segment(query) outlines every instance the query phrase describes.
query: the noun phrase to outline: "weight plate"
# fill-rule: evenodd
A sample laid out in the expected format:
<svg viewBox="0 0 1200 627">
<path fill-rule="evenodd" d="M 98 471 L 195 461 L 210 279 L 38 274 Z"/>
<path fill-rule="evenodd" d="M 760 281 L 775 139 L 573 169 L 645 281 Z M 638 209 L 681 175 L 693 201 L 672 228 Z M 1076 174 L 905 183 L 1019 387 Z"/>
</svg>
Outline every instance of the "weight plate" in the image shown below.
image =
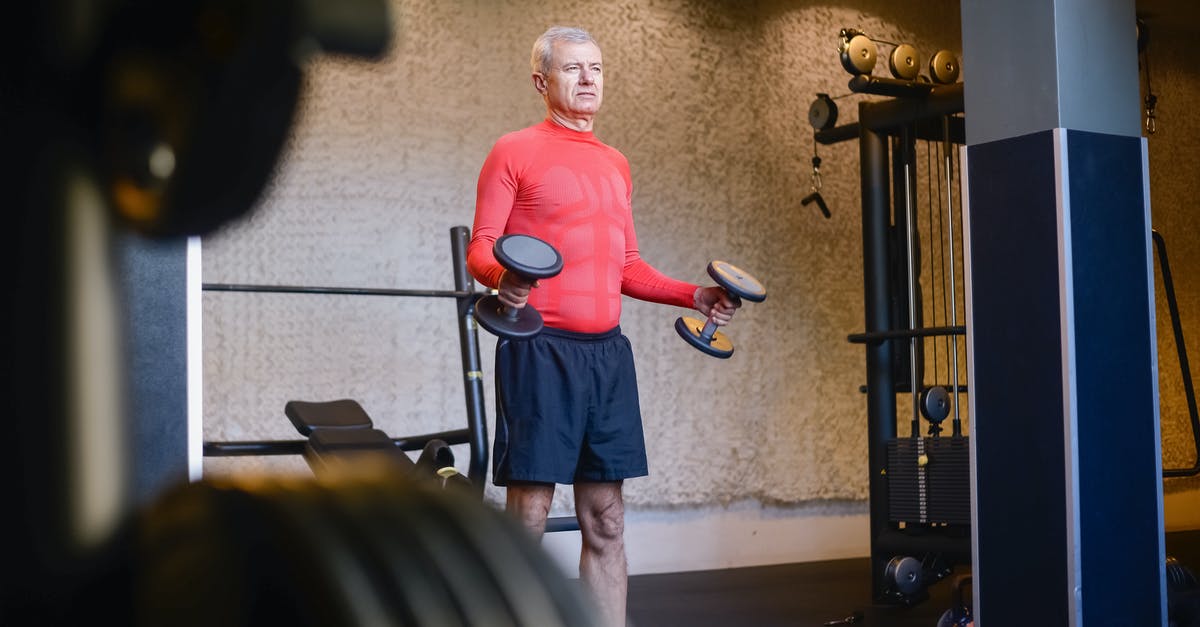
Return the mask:
<svg viewBox="0 0 1200 627">
<path fill-rule="evenodd" d="M 493 250 L 496 259 L 506 268 L 524 277 L 531 279 L 539 279 L 553 277 L 561 271 L 563 263 L 560 253 L 551 245 L 535 237 L 521 234 L 508 234 L 496 239 Z"/>
<path fill-rule="evenodd" d="M 950 399 L 947 389 L 941 386 L 933 386 L 925 389 L 921 394 L 920 403 L 920 409 L 923 416 L 932 423 L 939 423 L 945 419 L 949 414 L 950 410 Z"/>
<path fill-rule="evenodd" d="M 885 571 L 885 579 L 892 584 L 895 589 L 905 596 L 910 595 L 920 590 L 922 583 L 922 566 L 920 561 L 912 557 L 894 557 L 887 565 Z"/>
<path fill-rule="evenodd" d="M 873 41 L 865 35 L 860 34 L 852 37 L 842 45 L 841 59 L 844 69 L 853 74 L 869 74 L 873 69 L 877 60 L 877 50 Z"/>
<path fill-rule="evenodd" d="M 831 128 L 835 125 L 837 119 L 838 111 L 835 102 L 826 94 L 819 94 L 810 107 L 808 115 L 810 124 L 816 130 L 823 130 Z"/>
<path fill-rule="evenodd" d="M 710 342 L 705 340 L 702 335 L 706 322 L 695 318 L 685 316 L 677 319 L 675 323 L 675 329 L 681 337 L 696 348 L 712 356 L 720 358 L 729 358 L 733 353 L 733 344 L 726 335 L 719 331 L 715 332 Z"/>
<path fill-rule="evenodd" d="M 515 318 L 509 316 L 507 309 L 495 294 L 481 297 L 475 304 L 475 317 L 477 322 L 488 331 L 500 337 L 512 339 L 521 339 L 531 337 L 540 333 L 544 325 L 542 316 L 532 307 L 528 305 L 519 310 Z"/>
<path fill-rule="evenodd" d="M 959 75 L 959 63 L 957 58 L 954 54 L 947 50 L 940 50 L 930 58 L 929 65 L 929 70 L 930 76 L 934 83 L 943 84 L 950 84 L 955 82 Z"/>
<path fill-rule="evenodd" d="M 762 302 L 766 297 L 765 287 L 761 283 L 744 271 L 730 263 L 718 260 L 710 263 L 707 269 L 710 276 L 723 288 L 735 296 L 753 302 Z"/>
<path fill-rule="evenodd" d="M 894 48 L 889 58 L 889 67 L 892 74 L 895 78 L 905 80 L 913 80 L 917 78 L 920 69 L 918 52 L 913 46 L 906 44 L 902 44 Z"/>
</svg>

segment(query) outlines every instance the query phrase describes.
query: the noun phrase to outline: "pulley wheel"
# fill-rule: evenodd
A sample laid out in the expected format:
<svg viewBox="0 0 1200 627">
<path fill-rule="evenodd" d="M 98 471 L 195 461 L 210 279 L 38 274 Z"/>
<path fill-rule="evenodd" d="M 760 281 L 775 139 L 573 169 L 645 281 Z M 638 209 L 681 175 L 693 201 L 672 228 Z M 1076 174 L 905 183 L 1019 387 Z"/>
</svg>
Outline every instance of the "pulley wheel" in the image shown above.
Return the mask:
<svg viewBox="0 0 1200 627">
<path fill-rule="evenodd" d="M 906 596 L 910 595 L 920 590 L 923 584 L 922 565 L 920 561 L 912 557 L 901 557 L 897 556 L 888 562 L 885 571 L 885 578 L 897 591 Z"/>
<path fill-rule="evenodd" d="M 913 80 L 917 78 L 920 68 L 918 51 L 913 46 L 906 44 L 900 44 L 891 53 L 889 59 L 889 67 L 892 74 L 895 78 L 903 80 Z"/>
<path fill-rule="evenodd" d="M 868 36 L 861 34 L 857 34 L 842 43 L 840 53 L 842 65 L 850 74 L 870 74 L 877 62 L 877 49 L 875 44 Z"/>
<path fill-rule="evenodd" d="M 943 386 L 932 386 L 922 391 L 920 401 L 920 410 L 923 416 L 932 423 L 939 423 L 949 416 L 950 408 L 950 397 L 948 391 Z"/>
<path fill-rule="evenodd" d="M 929 65 L 929 74 L 934 83 L 943 84 L 952 84 L 957 80 L 960 70 L 958 59 L 953 53 L 947 50 L 940 50 L 930 58 Z"/>
<path fill-rule="evenodd" d="M 838 111 L 835 102 L 828 96 L 828 94 L 817 94 L 817 98 L 811 105 L 808 113 L 810 125 L 816 130 L 823 130 L 831 128 L 835 125 L 837 119 Z"/>
</svg>

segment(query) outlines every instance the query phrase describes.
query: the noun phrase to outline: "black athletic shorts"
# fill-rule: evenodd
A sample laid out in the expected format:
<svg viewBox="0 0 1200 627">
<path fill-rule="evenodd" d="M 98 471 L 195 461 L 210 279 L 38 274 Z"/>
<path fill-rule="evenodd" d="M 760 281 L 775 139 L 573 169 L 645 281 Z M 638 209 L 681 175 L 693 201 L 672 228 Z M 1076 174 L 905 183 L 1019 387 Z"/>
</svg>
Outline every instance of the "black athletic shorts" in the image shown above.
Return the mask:
<svg viewBox="0 0 1200 627">
<path fill-rule="evenodd" d="M 497 417 L 493 461 L 493 482 L 501 487 L 512 481 L 522 481 L 569 484 L 576 482 L 616 481 L 648 474 L 633 355 L 630 344 L 618 327 L 600 334 L 575 333 L 547 327 L 534 338 L 519 340 L 500 339 L 496 348 Z"/>
</svg>

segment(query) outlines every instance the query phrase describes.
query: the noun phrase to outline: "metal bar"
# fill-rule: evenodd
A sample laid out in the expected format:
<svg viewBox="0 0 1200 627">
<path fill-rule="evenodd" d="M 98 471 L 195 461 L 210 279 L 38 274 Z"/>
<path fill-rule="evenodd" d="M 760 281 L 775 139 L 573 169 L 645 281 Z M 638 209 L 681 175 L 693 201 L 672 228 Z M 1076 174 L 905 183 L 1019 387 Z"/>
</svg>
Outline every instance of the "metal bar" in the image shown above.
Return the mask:
<svg viewBox="0 0 1200 627">
<path fill-rule="evenodd" d="M 830 145 L 846 141 L 859 139 L 860 133 L 860 123 L 854 122 L 815 132 L 814 136 L 817 142 L 824 145 Z M 945 135 L 945 129 L 941 122 L 919 118 L 912 121 L 915 123 L 914 137 L 919 140 L 932 141 L 941 141 Z M 953 115 L 949 120 L 949 135 L 952 143 L 959 144 L 965 144 L 965 119 Z M 888 133 L 893 133 L 898 126 L 876 129 Z"/>
<path fill-rule="evenodd" d="M 828 145 L 859 138 L 860 134 L 860 128 L 859 123 L 855 122 L 815 132 L 814 137 L 818 143 Z"/>
<path fill-rule="evenodd" d="M 886 136 L 862 125 L 860 140 L 861 195 L 864 262 L 864 299 L 865 325 L 868 332 L 888 330 L 891 322 L 888 231 L 890 224 L 889 212 L 888 149 Z M 876 550 L 874 539 L 888 529 L 887 442 L 896 436 L 896 404 L 893 374 L 893 347 L 891 341 L 865 345 L 868 388 L 867 392 L 869 509 L 872 544 L 872 588 L 874 596 L 881 597 L 886 589 L 885 566 L 889 558 Z M 866 105 L 860 104 L 860 120 Z"/>
<path fill-rule="evenodd" d="M 957 309 L 956 256 L 953 214 L 954 210 L 953 193 L 953 160 L 950 146 L 948 116 L 944 120 L 945 135 L 944 144 L 946 166 L 945 170 L 947 185 L 947 201 L 949 260 L 949 274 L 950 288 L 947 295 L 951 298 L 950 306 L 950 326 L 957 326 Z M 952 364 L 952 381 L 956 390 L 959 385 L 959 351 L 958 338 L 955 334 L 951 339 L 953 349 Z M 953 436 L 960 436 L 962 427 L 960 412 L 960 400 L 956 394 L 953 400 L 953 409 L 952 432 Z"/>
<path fill-rule="evenodd" d="M 247 441 L 206 441 L 203 446 L 203 455 L 207 457 L 298 455 L 303 453 L 307 444 L 306 440 L 251 440 Z M 409 451 L 421 450 L 430 441 L 439 439 L 451 445 L 468 443 L 469 429 L 459 429 L 421 435 L 392 438 L 393 444 L 402 450 Z"/>
<path fill-rule="evenodd" d="M 562 517 L 552 517 L 547 519 L 545 530 L 546 533 L 550 533 L 572 531 L 579 531 L 579 526 L 577 517 L 573 516 L 564 516 Z"/>
<path fill-rule="evenodd" d="M 862 344 L 873 344 L 894 339 L 903 339 L 914 337 L 948 336 L 953 335 L 965 335 L 965 326 L 958 325 L 954 326 L 944 326 L 910 329 L 880 331 L 851 334 L 847 336 L 848 342 Z"/>
<path fill-rule="evenodd" d="M 917 269 L 915 265 L 914 244 L 915 227 L 913 223 L 914 215 L 914 205 L 911 181 L 910 154 L 913 145 L 908 133 L 904 132 L 899 140 L 895 157 L 899 159 L 903 165 L 902 172 L 904 179 L 903 187 L 906 236 L 906 281 L 909 331 L 916 328 Z M 912 411 L 910 433 L 913 438 L 920 437 L 920 395 L 918 381 L 918 376 L 923 374 L 918 371 L 918 336 L 912 334 L 909 339 L 909 380 Z M 923 348 L 923 342 L 919 345 Z"/>
<path fill-rule="evenodd" d="M 428 442 L 435 440 L 441 440 L 450 445 L 469 443 L 469 429 L 460 429 L 422 435 L 398 437 L 392 439 L 393 444 L 399 448 L 406 451 L 414 451 L 423 449 Z"/>
<path fill-rule="evenodd" d="M 484 406 L 483 374 L 479 347 L 478 326 L 474 318 L 474 306 L 478 297 L 474 291 L 474 281 L 466 266 L 466 251 L 470 236 L 469 227 L 457 226 L 450 229 L 455 289 L 466 295 L 457 298 L 457 312 L 462 362 L 464 390 L 468 422 L 470 453 L 468 476 L 478 495 L 482 496 L 486 480 L 488 461 L 486 413 Z"/>
<path fill-rule="evenodd" d="M 202 291 L 219 292 L 283 293 L 296 294 L 355 295 L 378 296 L 426 297 L 463 298 L 475 296 L 474 292 L 459 290 L 452 291 L 446 290 L 399 289 L 352 287 L 336 287 L 269 285 L 238 284 L 206 283 L 202 285 Z"/>
<path fill-rule="evenodd" d="M 952 115 L 963 111 L 963 83 L 934 87 L 925 98 L 896 99 L 885 101 L 860 104 L 859 115 L 859 123 L 877 132 L 886 132 L 890 129 L 895 129 L 920 119 L 927 119 L 935 117 Z"/>
<path fill-rule="evenodd" d="M 308 441 L 304 440 L 268 440 L 264 441 L 221 441 L 203 442 L 203 456 L 208 457 L 266 456 L 275 455 L 297 455 L 302 454 Z"/>
<path fill-rule="evenodd" d="M 1163 469 L 1163 477 L 1186 477 L 1200 475 L 1200 415 L 1198 415 L 1196 399 L 1190 371 L 1178 307 L 1164 239 L 1157 231 L 1152 229 L 1151 233 L 1159 257 L 1161 273 L 1172 323 L 1173 332 L 1176 346 L 1192 430 L 1197 459 L 1193 466 L 1189 468 Z"/>
<path fill-rule="evenodd" d="M 932 84 L 920 82 L 885 78 L 876 76 L 856 75 L 849 81 L 848 86 L 852 92 L 858 93 L 897 97 L 924 98 L 936 87 Z"/>
</svg>

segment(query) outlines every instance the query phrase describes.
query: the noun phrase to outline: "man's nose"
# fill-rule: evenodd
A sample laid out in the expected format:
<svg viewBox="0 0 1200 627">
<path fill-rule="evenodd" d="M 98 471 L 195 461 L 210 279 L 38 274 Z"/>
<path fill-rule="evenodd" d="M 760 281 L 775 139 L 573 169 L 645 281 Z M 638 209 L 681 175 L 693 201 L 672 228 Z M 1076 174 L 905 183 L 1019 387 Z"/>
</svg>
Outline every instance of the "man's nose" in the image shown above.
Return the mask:
<svg viewBox="0 0 1200 627">
<path fill-rule="evenodd" d="M 585 84 L 589 84 L 594 83 L 595 73 L 592 69 L 584 68 L 580 74 L 580 83 Z"/>
</svg>

